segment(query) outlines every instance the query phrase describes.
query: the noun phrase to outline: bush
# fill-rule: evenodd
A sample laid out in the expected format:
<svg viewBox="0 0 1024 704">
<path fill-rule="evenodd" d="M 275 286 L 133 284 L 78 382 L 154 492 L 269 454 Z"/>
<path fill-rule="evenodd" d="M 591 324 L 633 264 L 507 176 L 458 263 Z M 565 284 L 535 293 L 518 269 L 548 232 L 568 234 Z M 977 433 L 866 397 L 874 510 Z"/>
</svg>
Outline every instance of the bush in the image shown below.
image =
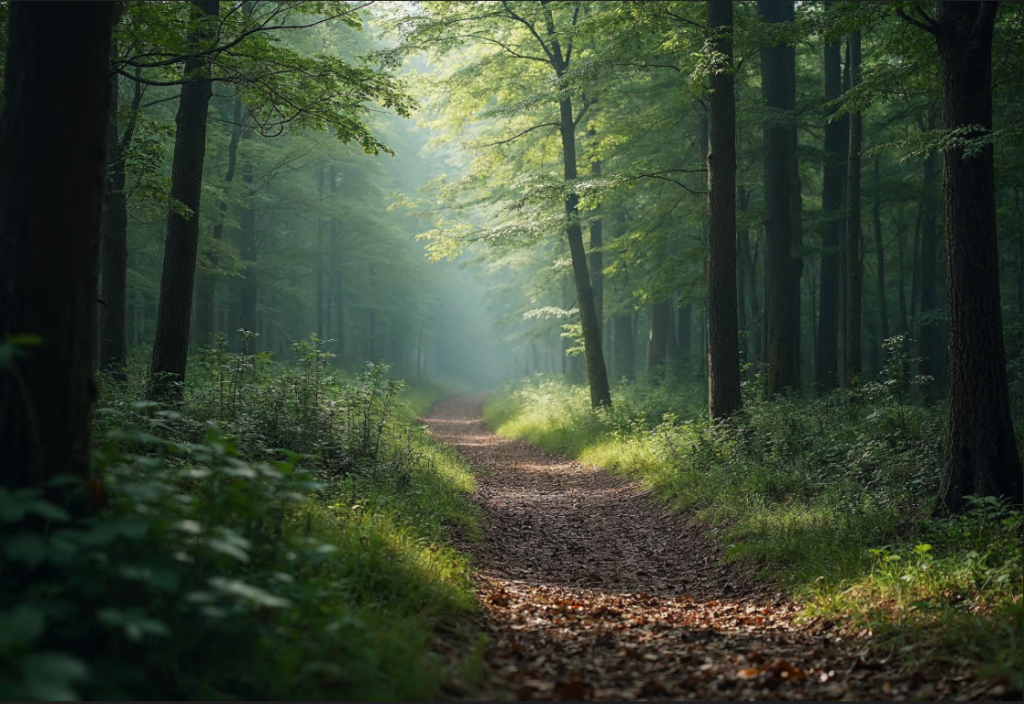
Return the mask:
<svg viewBox="0 0 1024 704">
<path fill-rule="evenodd" d="M 146 381 L 137 378 L 127 387 L 108 382 L 97 418 L 97 479 L 86 484 L 65 477 L 44 488 L 0 492 L 0 670 L 0 697 L 17 699 L 128 698 L 270 698 L 408 699 L 440 696 L 442 685 L 474 668 L 473 637 L 464 617 L 475 608 L 466 560 L 447 545 L 454 531 L 470 539 L 479 533 L 479 515 L 468 499 L 473 477 L 454 454 L 394 417 L 400 385 L 375 366 L 350 381 L 328 371 L 313 341 L 299 346 L 304 352 L 296 369 L 218 349 L 207 355 L 188 381 L 182 406 L 173 410 L 136 399 Z M 464 655 L 448 662 L 432 652 L 442 629 Z M 68 507 L 90 505 L 85 515 Z"/>
</svg>

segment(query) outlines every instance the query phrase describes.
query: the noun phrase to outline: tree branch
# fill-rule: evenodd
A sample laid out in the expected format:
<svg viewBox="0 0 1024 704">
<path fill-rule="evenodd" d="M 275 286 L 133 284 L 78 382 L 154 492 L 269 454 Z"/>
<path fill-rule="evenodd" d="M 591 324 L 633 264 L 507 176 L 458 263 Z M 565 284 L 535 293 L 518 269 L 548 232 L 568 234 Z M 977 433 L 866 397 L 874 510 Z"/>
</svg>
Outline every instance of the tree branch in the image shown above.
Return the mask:
<svg viewBox="0 0 1024 704">
<path fill-rule="evenodd" d="M 528 133 L 541 128 L 550 127 L 560 127 L 560 123 L 556 122 L 549 122 L 535 125 L 507 139 L 497 141 L 483 144 L 471 144 L 470 146 L 477 148 L 483 148 L 505 144 L 509 143 Z"/>
</svg>

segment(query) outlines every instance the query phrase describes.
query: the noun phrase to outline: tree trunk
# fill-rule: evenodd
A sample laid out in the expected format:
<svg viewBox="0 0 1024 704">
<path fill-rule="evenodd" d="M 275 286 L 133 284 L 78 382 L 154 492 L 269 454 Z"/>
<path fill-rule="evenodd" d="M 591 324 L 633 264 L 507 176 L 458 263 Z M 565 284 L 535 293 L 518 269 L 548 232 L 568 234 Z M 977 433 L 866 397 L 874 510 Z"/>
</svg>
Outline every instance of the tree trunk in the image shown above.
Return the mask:
<svg viewBox="0 0 1024 704">
<path fill-rule="evenodd" d="M 876 156 L 874 166 L 874 185 L 875 189 L 873 209 L 873 219 L 877 264 L 877 292 L 879 303 L 879 315 L 880 337 L 881 342 L 887 339 L 890 333 L 886 295 L 885 274 L 885 258 L 881 220 L 881 183 L 879 173 L 880 164 L 878 155 Z"/>
<path fill-rule="evenodd" d="M 177 129 L 171 169 L 171 196 L 193 212 L 188 218 L 173 210 L 169 212 L 151 369 L 150 396 L 156 399 L 179 400 L 187 362 L 196 259 L 198 250 L 200 205 L 208 107 L 212 90 L 207 56 L 200 56 L 186 60 L 184 70 L 185 76 L 195 76 L 182 86 L 176 118 Z M 204 19 L 219 15 L 219 0 L 195 0 L 194 5 Z M 202 39 L 197 35 L 194 39 L 197 44 Z"/>
<path fill-rule="evenodd" d="M 635 338 L 633 332 L 631 312 L 621 312 L 615 314 L 612 322 L 614 332 L 613 336 L 614 344 L 615 373 L 620 379 L 624 377 L 631 382 L 635 379 Z M 615 221 L 617 225 L 615 234 L 616 238 L 624 236 L 626 218 L 624 213 L 616 213 Z M 624 295 L 628 295 L 628 288 L 625 293 L 616 286 L 616 291 Z M 626 275 L 621 272 L 620 277 Z"/>
<path fill-rule="evenodd" d="M 919 355 L 918 374 L 935 377 L 934 386 L 940 389 L 943 385 L 939 379 L 942 353 L 939 320 L 941 312 L 938 300 L 938 251 L 940 244 L 940 235 L 937 219 L 939 206 L 937 200 L 938 179 L 937 152 L 931 152 L 925 159 L 923 169 L 923 182 L 921 244 L 919 264 L 919 345 Z M 935 127 L 935 112 L 929 114 L 929 131 Z"/>
<path fill-rule="evenodd" d="M 566 229 L 573 268 L 577 302 L 580 315 L 588 384 L 590 389 L 591 404 L 594 408 L 611 405 L 610 391 L 600 337 L 600 321 L 597 317 L 595 302 L 579 218 L 578 197 L 575 193 L 569 193 L 564 202 L 567 224 Z M 573 182 L 577 177 L 575 134 L 571 98 L 567 96 L 560 100 L 560 127 L 563 150 L 564 168 L 564 180 Z"/>
<path fill-rule="evenodd" d="M 316 272 L 316 300 L 315 304 L 316 324 L 316 335 L 319 340 L 324 339 L 323 303 L 324 293 L 324 276 L 323 219 L 318 217 L 317 226 L 317 249 Z M 324 193 L 324 175 L 323 162 L 317 161 L 317 184 L 319 201 L 322 206 Z"/>
<path fill-rule="evenodd" d="M 665 299 L 654 303 L 650 308 L 650 327 L 648 339 L 646 367 L 648 375 L 654 373 L 658 368 L 663 366 L 667 357 L 669 320 L 671 313 L 671 306 L 669 300 Z"/>
<path fill-rule="evenodd" d="M 993 147 L 985 143 L 977 154 L 967 158 L 960 147 L 943 151 L 943 186 L 947 247 L 947 303 L 949 326 L 949 408 L 940 499 L 945 508 L 954 514 L 966 510 L 965 496 L 1006 496 L 1020 506 L 1024 484 L 1009 404 L 1000 300 Z M 946 132 L 980 124 L 987 134 L 992 128 L 991 55 L 993 30 L 998 2 L 969 3 L 940 1 L 934 30 L 938 47 L 942 85 L 942 127 Z"/>
<path fill-rule="evenodd" d="M 255 191 L 253 187 L 254 175 L 253 157 L 250 153 L 243 161 L 241 170 L 246 202 L 240 214 L 239 247 L 239 255 L 243 266 L 242 277 L 239 281 L 239 302 L 240 306 L 239 327 L 248 332 L 257 333 L 257 314 L 258 274 L 256 266 L 257 251 L 256 230 L 256 213 L 254 205 Z M 258 338 L 254 337 L 248 341 L 247 352 L 254 355 L 259 351 Z M 248 142 L 251 138 L 251 132 L 246 132 L 242 138 Z"/>
<path fill-rule="evenodd" d="M 217 275 L 211 273 L 200 276 L 197 288 L 196 325 L 196 335 L 199 343 L 212 343 L 211 335 L 218 330 L 215 319 Z M 233 105 L 233 125 L 228 147 L 228 164 L 224 179 L 227 189 L 233 181 L 236 169 L 238 147 L 242 132 L 243 106 L 241 98 L 236 96 Z M 228 205 L 226 198 L 219 203 L 220 219 L 212 228 L 212 238 L 216 243 L 222 240 L 225 219 Z M 216 269 L 219 263 L 219 257 L 215 251 L 207 255 L 211 269 Z"/>
<path fill-rule="evenodd" d="M 751 361 L 749 351 L 750 323 L 748 318 L 746 297 L 747 285 L 747 279 L 750 263 L 750 253 L 749 230 L 744 226 L 738 226 L 737 235 L 737 300 L 738 322 L 740 334 L 739 341 L 740 364 L 745 365 Z M 739 186 L 737 190 L 737 210 L 743 212 L 747 211 L 749 194 L 745 186 Z"/>
<path fill-rule="evenodd" d="M 795 50 L 793 45 L 779 45 L 761 48 L 762 94 L 768 106 L 781 115 L 779 121 L 764 126 L 765 235 L 766 245 L 765 259 L 766 281 L 765 301 L 767 334 L 768 392 L 770 396 L 800 389 L 799 358 L 799 309 L 794 309 L 794 303 L 799 300 L 799 272 L 794 271 L 793 170 L 795 141 L 792 134 L 796 126 L 792 123 L 795 104 Z M 794 3 L 790 0 L 758 1 L 758 14 L 768 22 L 785 22 L 794 20 Z"/>
<path fill-rule="evenodd" d="M 90 410 L 95 397 L 95 313 L 110 100 L 108 73 L 112 28 L 119 8 L 113 3 L 64 3 L 57 7 L 38 3 L 12 3 L 7 9 L 7 38 L 4 91 L 5 104 L 0 125 L 0 340 L 18 345 L 21 353 L 0 371 L 0 484 L 11 488 L 40 486 L 61 472 L 87 477 L 90 457 Z"/>
<path fill-rule="evenodd" d="M 715 51 L 724 57 L 723 66 L 711 73 L 709 94 L 708 215 L 707 287 L 708 299 L 708 370 L 709 412 L 712 420 L 729 416 L 741 407 L 739 342 L 737 308 L 736 195 L 736 152 L 735 101 L 732 66 L 732 35 L 733 9 L 731 0 L 714 0 L 707 3 L 708 30 L 715 33 Z"/>
<path fill-rule="evenodd" d="M 860 245 L 861 239 L 861 163 L 862 117 L 858 111 L 850 114 L 849 149 L 847 175 L 846 229 L 846 278 L 845 333 L 844 338 L 845 380 L 847 387 L 862 371 L 861 314 L 862 288 Z M 861 37 L 859 31 L 849 34 L 851 87 L 856 87 L 859 82 L 861 58 Z"/>
<path fill-rule="evenodd" d="M 815 368 L 816 387 L 819 394 L 826 394 L 837 386 L 838 350 L 839 255 L 841 226 L 840 213 L 843 203 L 843 184 L 842 143 L 844 139 L 843 123 L 839 121 L 828 121 L 833 109 L 829 109 L 826 118 L 824 144 L 825 159 L 823 171 L 822 208 L 826 217 L 822 232 L 822 252 L 821 257 L 818 338 Z M 830 101 L 838 97 L 842 90 L 842 80 L 839 42 L 826 43 L 824 50 L 825 98 Z"/>
<path fill-rule="evenodd" d="M 590 243 L 589 265 L 591 277 L 591 282 L 594 294 L 594 303 L 595 315 L 599 326 L 603 325 L 604 317 L 603 295 L 604 291 L 603 270 L 603 253 L 600 249 L 603 245 L 602 237 L 603 233 L 602 229 L 603 225 L 600 217 L 596 217 L 590 221 L 589 229 Z M 595 159 L 591 166 L 591 175 L 596 178 L 601 177 L 601 161 Z M 593 135 L 593 129 L 588 133 Z"/>
<path fill-rule="evenodd" d="M 125 152 L 131 143 L 142 88 L 137 83 L 130 122 L 126 128 L 124 141 L 119 138 L 117 118 L 118 79 L 115 75 L 109 78 L 110 94 L 110 109 L 107 138 L 109 159 L 102 213 L 101 286 L 99 369 L 119 381 L 126 381 L 126 309 L 127 287 L 127 224 L 126 163 Z M 116 55 L 116 42 L 111 43 L 111 56 Z"/>
</svg>

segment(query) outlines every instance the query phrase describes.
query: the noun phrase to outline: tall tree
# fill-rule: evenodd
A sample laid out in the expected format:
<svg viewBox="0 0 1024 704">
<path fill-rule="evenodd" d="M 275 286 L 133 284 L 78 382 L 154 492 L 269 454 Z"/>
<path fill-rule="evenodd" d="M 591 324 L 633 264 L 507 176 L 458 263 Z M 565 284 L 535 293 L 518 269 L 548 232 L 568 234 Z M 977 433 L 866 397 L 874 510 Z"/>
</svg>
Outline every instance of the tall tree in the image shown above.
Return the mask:
<svg viewBox="0 0 1024 704">
<path fill-rule="evenodd" d="M 741 407 L 737 298 L 736 206 L 736 115 L 732 58 L 732 38 L 733 6 L 730 0 L 712 0 L 707 3 L 707 25 L 712 37 L 716 59 L 709 78 L 709 150 L 707 162 L 708 176 L 708 239 L 707 262 L 708 310 L 708 368 L 709 412 L 713 420 L 731 415 Z"/>
<path fill-rule="evenodd" d="M 777 394 L 800 389 L 799 352 L 799 308 L 793 309 L 799 298 L 799 272 L 795 271 L 793 252 L 794 237 L 793 170 L 795 141 L 793 137 L 795 100 L 795 49 L 791 44 L 780 43 L 761 48 L 762 95 L 772 113 L 764 128 L 765 248 L 765 303 L 767 332 L 768 394 Z M 792 22 L 794 18 L 794 3 L 790 0 L 758 0 L 759 16 L 768 23 Z"/>
<path fill-rule="evenodd" d="M 817 353 L 815 368 L 816 384 L 819 394 L 834 389 L 837 383 L 838 361 L 837 344 L 838 340 L 839 266 L 840 235 L 842 228 L 840 217 L 843 196 L 842 191 L 843 167 L 842 160 L 843 122 L 830 118 L 835 108 L 829 108 L 825 116 L 824 139 L 824 159 L 822 189 L 822 209 L 827 217 L 822 230 L 822 242 Z M 826 41 L 824 51 L 825 100 L 830 101 L 837 99 L 842 91 L 842 79 L 839 41 Z"/>
<path fill-rule="evenodd" d="M 199 277 L 196 293 L 196 319 L 195 330 L 198 343 L 209 344 L 211 335 L 216 331 L 215 318 L 217 282 L 217 275 L 211 272 Z M 243 129 L 243 104 L 240 96 L 236 96 L 233 102 L 232 127 L 228 145 L 228 161 L 224 178 L 225 188 L 231 188 L 237 168 L 237 153 Z M 224 227 L 229 202 L 225 196 L 219 203 L 220 217 L 212 229 L 212 238 L 216 244 L 222 240 Z M 215 252 L 210 252 L 207 257 L 211 270 L 216 269 L 219 263 L 219 255 Z"/>
<path fill-rule="evenodd" d="M 245 131 L 241 139 L 250 144 L 249 154 L 244 154 L 241 167 L 241 172 L 245 202 L 240 214 L 239 225 L 239 255 L 244 267 L 239 285 L 239 303 L 240 307 L 239 326 L 242 330 L 257 333 L 257 318 L 258 274 L 256 262 L 257 250 L 256 217 L 254 179 L 254 156 L 251 152 L 251 131 Z M 247 351 L 254 355 L 258 350 L 257 338 L 253 337 L 248 342 Z"/>
<path fill-rule="evenodd" d="M 993 146 L 986 138 L 993 125 L 992 80 L 992 36 L 999 3 L 990 1 L 970 3 L 939 1 L 935 19 L 917 5 L 915 18 L 898 9 L 905 20 L 931 33 L 937 42 L 942 90 L 942 129 L 948 133 L 958 129 L 979 140 L 969 152 L 962 143 L 943 151 L 943 194 L 947 247 L 947 302 L 949 322 L 949 405 L 940 500 L 946 510 L 957 514 L 967 507 L 965 496 L 1006 496 L 1018 504 L 1024 503 L 1024 479 L 1012 422 L 1008 393 L 1000 299 Z"/>
<path fill-rule="evenodd" d="M 193 289 L 199 237 L 199 213 L 206 144 L 207 112 L 212 92 L 208 56 L 200 54 L 186 61 L 184 71 L 188 81 L 182 86 L 175 123 L 177 127 L 171 171 L 171 197 L 192 211 L 188 217 L 175 210 L 169 211 L 155 337 L 152 356 L 150 395 L 155 398 L 173 400 L 180 396 L 180 384 L 184 379 L 188 352 Z M 194 45 L 199 46 L 212 29 L 206 21 L 219 15 L 220 0 L 193 0 L 194 14 L 199 23 L 193 38 Z"/>
<path fill-rule="evenodd" d="M 912 302 L 919 299 L 919 325 L 918 340 L 919 354 L 918 373 L 935 379 L 935 386 L 944 387 L 940 376 L 942 353 L 939 320 L 941 313 L 938 295 L 938 254 L 941 234 L 938 224 L 940 206 L 938 202 L 939 181 L 938 154 L 933 150 L 924 157 L 922 182 L 920 255 L 915 273 L 919 284 L 917 296 L 912 297 Z M 919 123 L 922 132 L 935 130 L 936 125 L 935 111 L 929 111 L 927 123 Z M 933 394 L 928 394 L 929 399 L 933 398 Z"/>
<path fill-rule="evenodd" d="M 90 410 L 95 397 L 95 306 L 110 99 L 108 72 L 112 30 L 119 7 L 114 3 L 12 3 L 8 9 L 3 113 L 0 117 L 0 340 L 19 346 L 19 352 L 0 373 L 0 484 L 10 487 L 41 485 L 57 473 L 88 475 L 90 450 Z"/>
<path fill-rule="evenodd" d="M 845 272 L 846 284 L 844 352 L 844 379 L 847 387 L 862 370 L 861 316 L 862 288 L 860 247 L 861 241 L 861 164 L 862 114 L 855 110 L 850 116 L 846 203 L 846 253 Z M 861 59 L 861 37 L 859 29 L 848 36 L 850 64 L 851 87 L 855 89 L 859 82 Z"/>
<path fill-rule="evenodd" d="M 890 333 L 885 278 L 885 255 L 882 231 L 881 210 L 881 196 L 880 157 L 876 155 L 874 162 L 874 193 L 872 214 L 876 254 L 876 277 L 879 312 L 880 340 L 885 340 Z"/>
</svg>

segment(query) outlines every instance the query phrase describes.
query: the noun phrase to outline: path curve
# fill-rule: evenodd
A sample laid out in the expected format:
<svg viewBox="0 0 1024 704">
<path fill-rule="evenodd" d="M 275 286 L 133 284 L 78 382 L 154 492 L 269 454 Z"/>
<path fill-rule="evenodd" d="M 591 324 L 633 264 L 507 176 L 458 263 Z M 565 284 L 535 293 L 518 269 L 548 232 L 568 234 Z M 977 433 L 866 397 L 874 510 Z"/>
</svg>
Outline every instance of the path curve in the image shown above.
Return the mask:
<svg viewBox="0 0 1024 704">
<path fill-rule="evenodd" d="M 520 699 L 603 699 L 888 700 L 949 695 L 964 688 L 953 681 L 928 682 L 900 675 L 892 663 L 874 662 L 861 644 L 802 629 L 793 621 L 797 606 L 774 596 L 737 566 L 719 564 L 719 550 L 704 538 L 702 529 L 683 515 L 666 512 L 636 483 L 490 432 L 482 421 L 483 394 L 468 394 L 439 402 L 424 421 L 434 436 L 454 447 L 478 472 L 475 499 L 491 520 L 482 543 L 467 547 L 478 563 L 478 596 L 482 606 L 482 627 L 492 635 L 486 654 L 494 686 Z"/>
</svg>

